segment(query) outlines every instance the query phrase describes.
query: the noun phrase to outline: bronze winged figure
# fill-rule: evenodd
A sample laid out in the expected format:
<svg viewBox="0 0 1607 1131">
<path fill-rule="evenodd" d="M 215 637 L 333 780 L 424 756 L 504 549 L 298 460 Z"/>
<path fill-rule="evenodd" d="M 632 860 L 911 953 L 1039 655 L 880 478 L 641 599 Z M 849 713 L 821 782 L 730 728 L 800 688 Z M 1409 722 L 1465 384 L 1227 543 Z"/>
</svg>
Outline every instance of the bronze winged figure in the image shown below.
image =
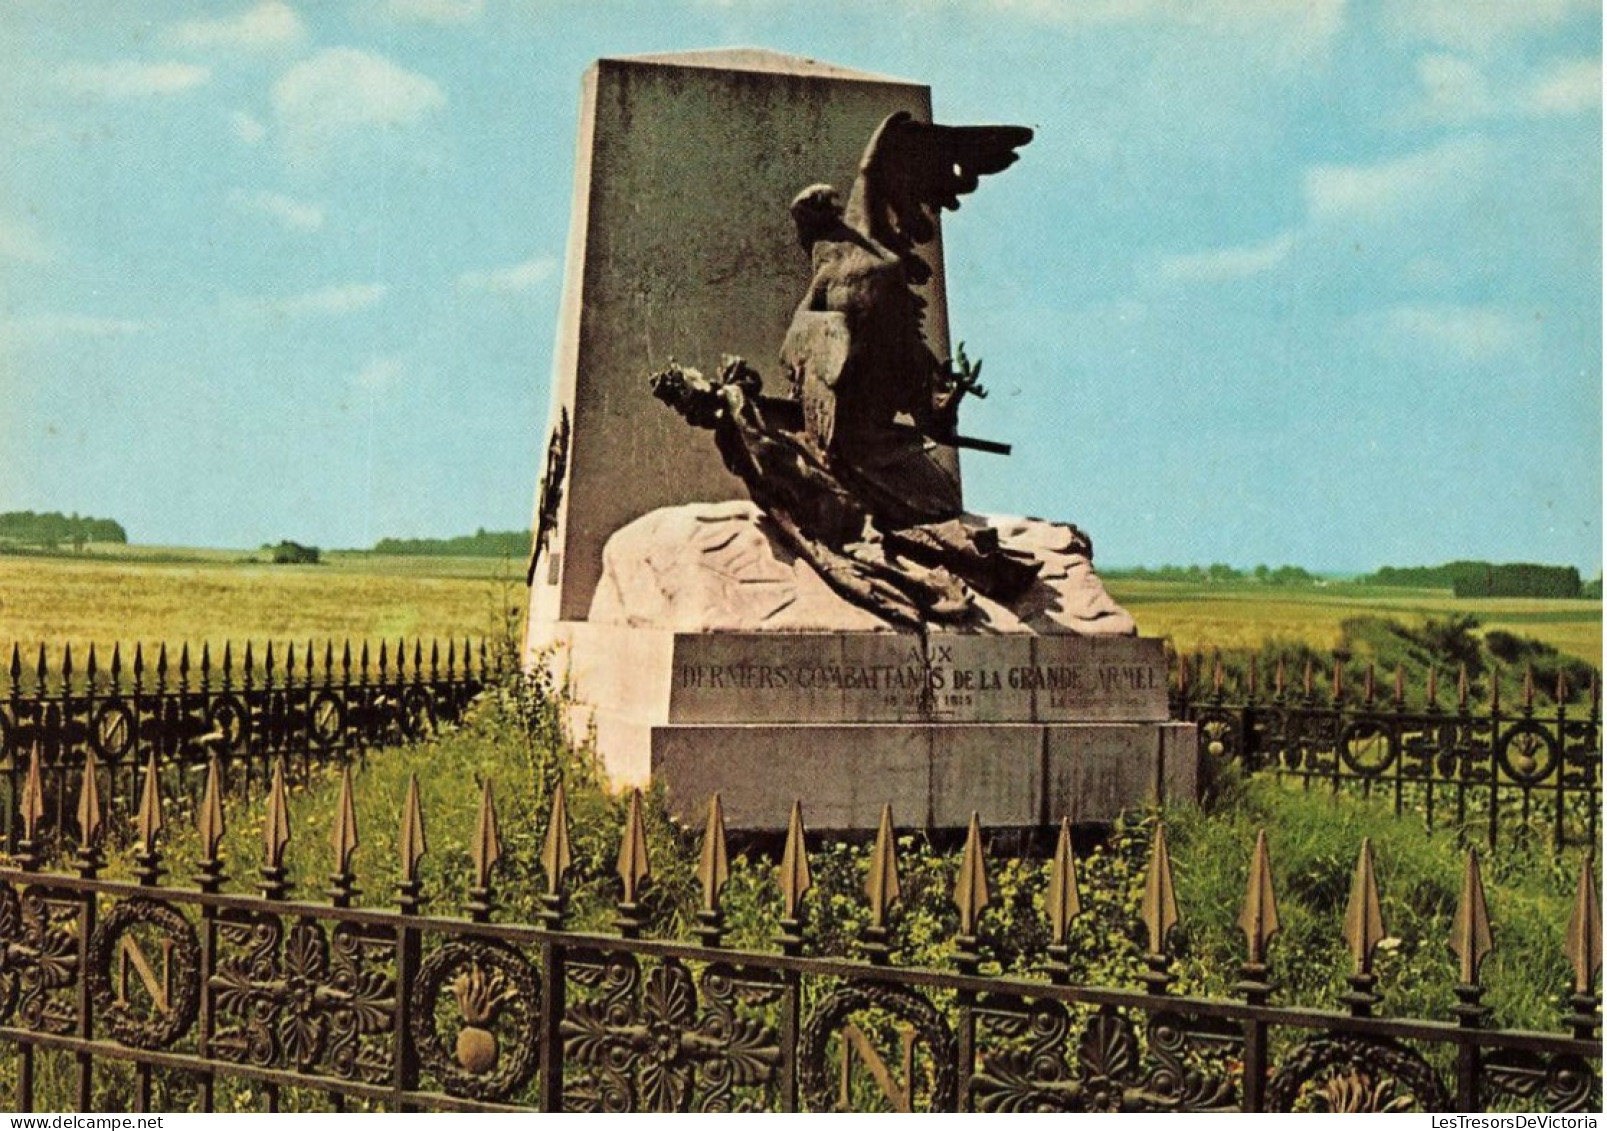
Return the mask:
<svg viewBox="0 0 1607 1131">
<path fill-rule="evenodd" d="M 781 355 L 802 408 L 804 432 L 817 453 L 864 495 L 873 512 L 899 525 L 941 521 L 961 513 L 959 483 L 949 469 L 931 457 L 931 441 L 952 442 L 958 402 L 973 374 L 965 366 L 959 373 L 932 352 L 923 332 L 923 301 L 913 288 L 929 280 L 932 270 L 916 249 L 935 238 L 937 210 L 958 208 L 960 196 L 975 190 L 982 176 L 1008 168 L 1034 134 L 1021 126 L 950 126 L 922 123 L 903 110 L 886 118 L 870 139 L 845 208 L 832 185 L 813 185 L 797 195 L 790 208 L 800 244 L 810 253 L 813 275 L 786 337 Z"/>
<path fill-rule="evenodd" d="M 954 423 L 960 398 L 977 387 L 977 372 L 960 351 L 957 365 L 936 356 L 925 337 L 920 286 L 933 272 L 917 249 L 935 239 L 938 210 L 955 208 L 984 175 L 1008 168 L 1033 135 L 1025 126 L 933 126 L 900 111 L 886 118 L 872 135 L 845 207 L 831 185 L 812 185 L 793 199 L 791 213 L 800 244 L 810 255 L 812 278 L 788 328 L 781 355 L 792 397 L 764 397 L 759 375 L 740 358 L 726 357 L 715 380 L 674 364 L 651 379 L 655 395 L 695 425 L 712 429 L 726 467 L 739 476 L 779 533 L 842 596 L 896 623 L 960 622 L 976 614 L 972 591 L 1009 601 L 1033 585 L 1042 563 L 1001 545 L 996 531 L 962 512 L 959 478 L 935 453 L 936 444 L 959 442 Z"/>
</svg>

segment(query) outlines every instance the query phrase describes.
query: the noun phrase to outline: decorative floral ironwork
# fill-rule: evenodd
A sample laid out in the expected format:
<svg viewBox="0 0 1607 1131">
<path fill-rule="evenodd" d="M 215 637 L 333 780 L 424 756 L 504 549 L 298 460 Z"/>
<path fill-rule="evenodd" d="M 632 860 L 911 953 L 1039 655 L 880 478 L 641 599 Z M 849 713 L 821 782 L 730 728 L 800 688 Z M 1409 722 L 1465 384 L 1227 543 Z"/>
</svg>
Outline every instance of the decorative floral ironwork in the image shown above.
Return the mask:
<svg viewBox="0 0 1607 1131">
<path fill-rule="evenodd" d="M 575 982 L 600 988 L 596 997 L 570 1004 L 560 1028 L 566 1060 L 585 1069 L 585 1078 L 566 1093 L 572 1106 L 585 1111 L 732 1111 L 737 1087 L 765 1087 L 773 1081 L 782 1054 L 776 1031 L 757 1019 L 738 1014 L 738 1003 L 756 1004 L 773 999 L 780 988 L 771 978 L 758 978 L 720 963 L 707 968 L 700 982 L 707 1008 L 700 1010 L 698 989 L 689 970 L 676 959 L 666 959 L 643 976 L 638 961 L 631 955 L 611 955 L 605 958 L 580 958 L 570 970 Z"/>
<path fill-rule="evenodd" d="M 1157 1064 L 1146 1072 L 1134 1025 L 1123 1013 L 1109 1006 L 1094 1012 L 1076 1039 L 1074 1068 L 1066 1059 L 1072 1042 L 1072 1021 L 1066 1006 L 1045 999 L 1030 1002 L 988 994 L 978 1005 L 978 1019 L 994 1047 L 983 1055 L 969 1085 L 973 1108 L 985 1112 L 1088 1112 L 1218 1110 L 1232 1107 L 1235 1091 L 1231 1078 L 1218 1069 L 1224 1052 L 1236 1051 L 1241 1043 L 1231 1025 L 1166 1011 L 1154 1016 L 1149 1026 L 1149 1051 Z"/>
<path fill-rule="evenodd" d="M 1226 1061 L 1240 1058 L 1243 1048 L 1242 1030 L 1232 1023 L 1209 1017 L 1193 1016 L 1175 1012 L 1153 1014 L 1148 1025 L 1148 1052 L 1157 1063 L 1145 1077 L 1143 1088 L 1145 1107 L 1188 1112 L 1230 1110 L 1237 1106 L 1237 1091 Z"/>
<path fill-rule="evenodd" d="M 20 896 L 9 884 L 0 883 L 0 1023 L 8 1022 L 14 1013 L 27 1029 L 56 1033 L 72 1031 L 75 1012 L 70 1003 L 60 1000 L 58 991 L 74 985 L 78 976 L 77 939 L 74 927 L 80 905 L 70 896 L 37 886 L 26 889 Z"/>
<path fill-rule="evenodd" d="M 1557 742 L 1546 725 L 1534 720 L 1524 720 L 1505 731 L 1499 738 L 1496 748 L 1496 756 L 1502 771 L 1520 785 L 1536 785 L 1544 782 L 1555 774 L 1558 765 Z"/>
<path fill-rule="evenodd" d="M 1015 1043 L 983 1054 L 980 1066 L 971 1076 L 968 1090 L 975 1110 L 990 1113 L 1048 1112 L 1073 1112 L 1085 1110 L 1082 1084 L 1070 1072 L 1062 1051 L 1070 1031 L 1070 1016 L 1060 1003 L 1043 999 L 1032 1001 L 988 995 L 977 1005 L 977 1022 L 994 1038 Z"/>
<path fill-rule="evenodd" d="M 537 1065 L 539 992 L 535 969 L 525 957 L 511 946 L 492 940 L 452 941 L 435 950 L 421 966 L 410 997 L 411 1035 L 422 1065 L 439 1079 L 449 1094 L 489 1101 L 505 1099 L 528 1083 Z M 439 1021 L 444 1000 L 455 1000 L 460 1021 L 450 1047 Z"/>
<path fill-rule="evenodd" d="M 1438 1075 L 1417 1052 L 1392 1039 L 1365 1038 L 1351 1033 L 1319 1036 L 1300 1044 L 1279 1066 L 1267 1090 L 1267 1108 L 1274 1111 L 1292 1111 L 1307 1105 L 1320 1110 L 1368 1112 L 1413 1110 L 1441 1113 L 1450 1109 L 1450 1101 Z"/>
<path fill-rule="evenodd" d="M 831 1110 L 834 1079 L 828 1060 L 830 1038 L 844 1039 L 852 1018 L 861 1013 L 881 1012 L 906 1025 L 916 1043 L 926 1048 L 930 1065 L 930 1080 L 926 1108 L 937 1111 L 954 1111 L 958 1084 L 954 1035 L 944 1017 L 925 997 L 904 986 L 863 980 L 844 982 L 824 997 L 814 1008 L 800 1033 L 797 1054 L 801 1094 L 811 1110 Z M 913 1091 L 913 1080 L 905 1083 Z"/>
<path fill-rule="evenodd" d="M 384 1080 L 389 1066 L 388 1046 L 364 1056 L 363 1036 L 388 1032 L 393 1024 L 395 983 L 390 975 L 372 966 L 390 940 L 366 939 L 356 925 L 343 923 L 335 928 L 333 949 L 321 924 L 311 920 L 298 921 L 286 936 L 279 918 L 264 915 L 243 921 L 221 921 L 218 926 L 219 939 L 244 950 L 221 957 L 211 981 L 214 1015 L 222 1019 L 212 1045 L 220 1057 L 267 1067 L 286 1067 L 310 1073 L 323 1063 L 340 1078 Z"/>
<path fill-rule="evenodd" d="M 171 906 L 140 898 L 118 902 L 98 924 L 90 940 L 88 974 L 98 1017 L 122 1043 L 145 1049 L 168 1048 L 188 1031 L 196 1018 L 200 999 L 202 954 L 196 934 L 188 920 Z M 138 1007 L 128 991 L 130 966 L 145 989 L 150 1008 Z M 156 962 L 136 937 L 136 930 L 157 941 L 161 952 Z"/>
<path fill-rule="evenodd" d="M 1138 1044 L 1132 1025 L 1127 1018 L 1112 1008 L 1104 1007 L 1091 1018 L 1078 1045 L 1077 1063 L 1084 1092 L 1085 1111 L 1116 1112 L 1133 1105 L 1124 1102 L 1130 1083 L 1137 1078 L 1140 1066 Z"/>
<path fill-rule="evenodd" d="M 1195 720 L 1199 728 L 1199 749 L 1214 760 L 1224 761 L 1238 758 L 1242 753 L 1242 739 L 1238 721 L 1231 712 L 1205 709 L 1199 712 Z"/>
<path fill-rule="evenodd" d="M 1483 1109 L 1490 1110 L 1501 1097 L 1515 1097 L 1541 1101 L 1544 1110 L 1550 1112 L 1593 1112 L 1602 1110 L 1601 1075 L 1586 1062 L 1574 1056 L 1546 1056 L 1522 1050 L 1509 1050 L 1487 1054 L 1483 1067 L 1484 1093 L 1481 1097 Z"/>
</svg>

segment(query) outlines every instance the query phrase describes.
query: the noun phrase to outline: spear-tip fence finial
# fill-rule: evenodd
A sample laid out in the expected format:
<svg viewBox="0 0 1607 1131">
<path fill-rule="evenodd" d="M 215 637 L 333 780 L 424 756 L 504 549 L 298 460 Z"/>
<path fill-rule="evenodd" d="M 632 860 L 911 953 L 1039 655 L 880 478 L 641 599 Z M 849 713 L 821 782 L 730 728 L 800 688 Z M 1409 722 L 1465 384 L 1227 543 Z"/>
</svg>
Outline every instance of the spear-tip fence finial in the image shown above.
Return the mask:
<svg viewBox="0 0 1607 1131">
<path fill-rule="evenodd" d="M 1374 859 L 1369 838 L 1363 838 L 1353 878 L 1343 926 L 1343 935 L 1355 963 L 1354 972 L 1350 979 L 1352 990 L 1343 996 L 1355 1015 L 1366 1016 L 1376 999 L 1372 989 L 1376 981 L 1372 968 L 1374 954 L 1385 933 L 1377 886 Z"/>
<path fill-rule="evenodd" d="M 97 767 L 94 751 L 91 747 L 86 750 L 84 767 L 76 814 L 80 830 L 79 857 L 85 869 L 98 867 L 98 849 L 104 816 L 97 776 Z"/>
<path fill-rule="evenodd" d="M 154 749 L 149 754 L 144 774 L 137 823 L 139 845 L 136 854 L 138 866 L 135 871 L 143 884 L 154 884 L 159 875 L 156 842 L 163 825 L 159 778 L 156 753 Z"/>
<path fill-rule="evenodd" d="M 1590 855 L 1582 860 L 1576 887 L 1576 894 L 1566 936 L 1566 952 L 1573 975 L 1573 989 L 1576 994 L 1590 994 L 1602 965 L 1602 933 L 1600 908 Z"/>
<path fill-rule="evenodd" d="M 975 938 L 981 912 L 992 901 L 982 844 L 979 813 L 972 811 L 954 894 L 954 901 L 959 911 L 961 936 Z"/>
<path fill-rule="evenodd" d="M 794 954 L 800 950 L 803 942 L 800 913 L 803 896 L 812 887 L 812 882 L 805 839 L 805 831 L 800 802 L 795 799 L 791 808 L 778 877 L 783 903 L 778 940 L 785 953 Z"/>
<path fill-rule="evenodd" d="M 729 879 L 729 858 L 721 795 L 716 791 L 710 800 L 698 871 L 698 877 L 702 893 L 702 912 L 713 913 L 720 911 L 720 891 Z"/>
<path fill-rule="evenodd" d="M 1168 937 L 1180 920 L 1164 823 L 1158 822 L 1152 842 L 1148 871 L 1141 906 L 1141 915 L 1148 938 L 1146 961 L 1150 968 L 1143 977 L 1152 992 L 1162 992 L 1172 979 L 1166 972 L 1167 960 L 1166 949 Z"/>
<path fill-rule="evenodd" d="M 1268 946 L 1271 939 L 1281 928 L 1272 876 L 1266 831 L 1262 828 L 1258 833 L 1253 852 L 1247 884 L 1246 898 L 1237 922 L 1246 935 L 1248 965 L 1265 966 Z"/>
<path fill-rule="evenodd" d="M 221 863 L 218 855 L 226 829 L 221 799 L 222 787 L 220 762 L 215 754 L 209 758 L 201 806 L 198 816 L 198 830 L 202 850 L 201 872 L 198 881 L 203 890 L 216 891 L 222 880 Z"/>
<path fill-rule="evenodd" d="M 20 814 L 23 826 L 23 838 L 30 848 L 24 855 L 30 857 L 37 846 L 38 823 L 44 815 L 45 809 L 39 745 L 36 741 L 32 749 L 21 801 Z"/>
<path fill-rule="evenodd" d="M 1449 947 L 1458 960 L 1458 974 L 1461 984 L 1477 986 L 1481 963 L 1494 946 L 1486 898 L 1475 849 L 1470 847 L 1466 854 L 1461 892 L 1453 921 Z"/>
<path fill-rule="evenodd" d="M 541 862 L 547 877 L 547 896 L 558 896 L 562 894 L 564 877 L 572 863 L 572 856 L 565 784 L 560 780 L 555 787 L 550 808 L 550 814 L 542 851 Z"/>
<path fill-rule="evenodd" d="M 891 805 L 884 804 L 864 890 L 870 905 L 870 922 L 863 935 L 863 946 L 872 964 L 882 965 L 889 960 L 891 951 L 888 918 L 892 904 L 900 898 L 901 890 L 896 857 L 896 842 Z"/>
<path fill-rule="evenodd" d="M 616 924 L 624 938 L 638 938 L 646 921 L 640 901 L 642 887 L 651 875 L 645 826 L 643 817 L 641 790 L 633 788 L 627 803 L 626 819 L 615 870 L 623 883 Z"/>
<path fill-rule="evenodd" d="M 401 867 L 400 882 L 404 898 L 411 898 L 416 906 L 419 881 L 419 863 L 428 850 L 425 826 L 420 799 L 417 774 L 410 774 L 401 817 L 398 841 L 398 854 Z"/>
<path fill-rule="evenodd" d="M 729 878 L 729 858 L 721 795 L 717 792 L 711 796 L 697 873 L 702 895 L 702 904 L 698 911 L 696 932 L 706 946 L 715 947 L 721 944 L 724 928 L 723 915 L 720 903 L 721 891 Z"/>
<path fill-rule="evenodd" d="M 331 879 L 330 897 L 336 906 L 347 906 L 355 893 L 352 857 L 360 844 L 356 819 L 350 768 L 349 764 L 342 767 L 342 777 L 330 839 L 335 869 Z"/>
</svg>

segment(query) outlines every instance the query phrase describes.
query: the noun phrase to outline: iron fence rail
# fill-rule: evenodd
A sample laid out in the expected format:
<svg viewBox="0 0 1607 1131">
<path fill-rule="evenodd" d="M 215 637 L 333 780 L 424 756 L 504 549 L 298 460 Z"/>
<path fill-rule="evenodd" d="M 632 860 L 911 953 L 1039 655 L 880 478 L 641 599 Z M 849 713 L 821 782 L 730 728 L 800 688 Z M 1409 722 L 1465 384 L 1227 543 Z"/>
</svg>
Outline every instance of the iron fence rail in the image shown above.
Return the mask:
<svg viewBox="0 0 1607 1131">
<path fill-rule="evenodd" d="M 101 878 L 103 821 L 93 758 L 79 790 L 79 851 L 72 871 L 42 872 L 28 825 L 15 867 L 0 868 L 0 1041 L 14 1049 L 16 1108 L 35 1107 L 41 1056 L 65 1056 L 78 1107 L 94 1108 L 97 1065 L 132 1065 L 126 1106 L 216 1108 L 221 1081 L 252 1082 L 272 1110 L 308 1089 L 338 1107 L 353 1102 L 397 1109 L 665 1111 L 890 1107 L 899 1110 L 1063 1111 L 1338 1110 L 1600 1110 L 1600 911 L 1587 862 L 1568 931 L 1572 1013 L 1563 1032 L 1538 1033 L 1488 1027 L 1479 970 L 1492 936 L 1473 854 L 1451 946 L 1460 978 L 1446 1019 L 1378 1017 L 1373 955 L 1383 936 L 1370 849 L 1364 842 L 1342 931 L 1356 963 L 1339 1011 L 1277 1005 L 1265 960 L 1278 920 L 1265 841 L 1254 852 L 1244 915 L 1248 948 L 1235 998 L 1173 994 L 1171 930 L 1179 920 L 1164 829 L 1153 841 L 1140 920 L 1149 942 L 1141 987 L 1081 984 L 1066 933 L 1080 906 L 1068 829 L 1056 851 L 1045 909 L 1050 937 L 1041 978 L 984 974 L 977 930 L 990 898 L 981 829 L 973 822 L 953 896 L 961 917 L 952 970 L 897 965 L 888 911 L 898 894 L 896 839 L 889 810 L 871 857 L 861 960 L 813 955 L 799 916 L 812 882 L 800 807 L 795 808 L 780 871 L 776 951 L 727 948 L 721 899 L 727 856 L 718 798 L 711 805 L 698 881 L 704 895 L 694 943 L 643 938 L 642 890 L 652 879 L 638 797 L 633 797 L 620 841 L 618 934 L 580 933 L 564 926 L 570 835 L 561 787 L 545 831 L 542 909 L 534 922 L 495 922 L 496 872 L 502 853 L 490 790 L 481 794 L 465 919 L 423 914 L 418 864 L 426 848 L 416 789 L 402 803 L 395 907 L 353 907 L 356 834 L 348 776 L 330 840 L 334 867 L 326 900 L 290 899 L 284 861 L 289 834 L 282 770 L 269 788 L 260 894 L 225 893 L 215 769 L 199 819 L 203 856 L 193 888 L 162 882 L 160 836 L 163 808 L 154 771 L 142 791 L 134 881 Z"/>
<path fill-rule="evenodd" d="M 422 737 L 444 721 L 456 719 L 489 679 L 485 641 L 397 641 L 393 645 L 341 644 L 268 646 L 258 653 L 249 642 L 239 653 L 226 644 L 218 663 L 204 644 L 193 664 L 188 645 L 175 649 L 175 663 L 164 644 L 149 665 L 140 646 L 126 666 L 119 647 L 103 667 L 92 646 L 80 668 L 69 646 L 52 665 L 41 645 L 35 663 L 25 667 L 20 648 L 14 645 L 0 695 L 0 812 L 6 850 L 16 848 L 18 809 L 28 758 L 40 754 L 46 829 L 69 828 L 70 788 L 90 752 L 105 767 L 113 813 L 133 814 L 144 764 L 154 754 L 169 794 L 198 800 L 202 774 L 210 757 L 219 758 L 225 789 L 248 795 L 265 790 L 271 765 L 282 758 L 293 776 L 303 776 L 313 764 L 350 761 L 373 747 Z"/>
<path fill-rule="evenodd" d="M 1493 847 L 1502 840 L 1546 840 L 1554 850 L 1569 845 L 1595 846 L 1600 839 L 1602 745 L 1599 689 L 1593 679 L 1581 705 L 1570 704 L 1570 691 L 1560 677 L 1549 708 L 1538 704 L 1534 677 L 1526 673 L 1514 707 L 1502 707 L 1500 673 L 1491 676 L 1488 701 L 1472 704 L 1465 670 L 1458 681 L 1453 704 L 1441 708 L 1435 674 L 1428 674 L 1423 707 L 1408 707 L 1404 678 L 1397 670 L 1392 690 L 1378 695 L 1370 667 L 1360 688 L 1348 694 L 1337 662 L 1327 687 L 1319 688 L 1308 665 L 1301 690 L 1288 687 L 1281 665 L 1275 670 L 1270 691 L 1259 688 L 1253 658 L 1231 687 L 1219 656 L 1205 681 L 1185 658 L 1174 670 L 1172 715 L 1199 724 L 1202 757 L 1207 774 L 1231 762 L 1250 774 L 1270 773 L 1308 788 L 1386 797 L 1398 817 L 1417 815 L 1427 826 L 1452 825 Z"/>
</svg>

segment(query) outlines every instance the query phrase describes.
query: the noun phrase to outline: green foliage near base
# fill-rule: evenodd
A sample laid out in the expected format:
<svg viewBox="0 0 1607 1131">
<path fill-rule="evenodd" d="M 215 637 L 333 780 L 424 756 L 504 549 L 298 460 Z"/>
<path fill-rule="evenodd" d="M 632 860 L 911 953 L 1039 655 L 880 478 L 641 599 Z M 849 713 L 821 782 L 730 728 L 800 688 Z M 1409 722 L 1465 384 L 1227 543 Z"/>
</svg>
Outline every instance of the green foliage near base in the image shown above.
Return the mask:
<svg viewBox="0 0 1607 1131">
<path fill-rule="evenodd" d="M 1448 1019 L 1456 968 L 1447 946 L 1465 859 L 1453 832 L 1429 833 L 1383 806 L 1230 775 L 1215 782 L 1208 809 L 1185 803 L 1124 818 L 1077 862 L 1083 909 L 1069 938 L 1073 979 L 1086 983 L 1137 986 L 1145 949 L 1139 910 L 1155 822 L 1166 821 L 1183 921 L 1173 937 L 1175 992 L 1232 996 L 1246 945 L 1237 921 L 1257 829 L 1268 831 L 1282 928 L 1270 949 L 1279 1002 L 1335 1009 L 1352 967 L 1339 931 L 1361 840 L 1372 840 L 1388 932 L 1376 962 L 1384 1013 Z M 595 759 L 560 742 L 557 699 L 540 684 L 512 679 L 486 696 L 463 725 L 417 746 L 373 752 L 353 777 L 361 847 L 355 858 L 362 903 L 392 904 L 399 816 L 410 775 L 418 776 L 429 847 L 421 869 L 431 914 L 463 914 L 473 881 L 470 848 L 484 782 L 492 785 L 504 849 L 493 880 L 499 918 L 534 922 L 546 878 L 539 863 L 552 789 L 565 782 L 574 861 L 568 880 L 570 929 L 612 933 L 619 888 L 616 866 L 626 798 L 606 792 Z M 1553 1030 L 1565 1011 L 1562 940 L 1579 863 L 1576 855 L 1507 847 L 1481 861 L 1498 946 L 1484 968 L 1493 1025 Z M 951 897 L 961 855 L 912 832 L 898 839 L 902 898 L 893 915 L 896 962 L 949 967 L 959 920 Z M 1045 963 L 1047 860 L 989 856 L 992 899 L 980 923 L 984 971 L 1034 975 Z M 679 827 L 655 789 L 643 805 L 653 876 L 644 898 L 650 936 L 690 937 L 701 894 L 695 877 L 702 830 Z M 810 840 L 814 886 L 804 902 L 812 952 L 853 956 L 869 914 L 863 892 L 870 846 Z M 339 771 L 325 770 L 291 791 L 291 876 L 297 895 L 316 899 L 330 870 L 326 849 L 339 791 Z M 731 947 L 772 948 L 780 906 L 773 859 L 738 854 L 723 899 Z M 234 886 L 249 890 L 261 864 L 263 804 L 262 797 L 229 803 L 225 853 Z M 172 874 L 190 876 L 196 867 L 195 837 L 175 821 L 167 853 Z M 115 854 L 112 870 L 129 869 L 128 850 Z"/>
</svg>

